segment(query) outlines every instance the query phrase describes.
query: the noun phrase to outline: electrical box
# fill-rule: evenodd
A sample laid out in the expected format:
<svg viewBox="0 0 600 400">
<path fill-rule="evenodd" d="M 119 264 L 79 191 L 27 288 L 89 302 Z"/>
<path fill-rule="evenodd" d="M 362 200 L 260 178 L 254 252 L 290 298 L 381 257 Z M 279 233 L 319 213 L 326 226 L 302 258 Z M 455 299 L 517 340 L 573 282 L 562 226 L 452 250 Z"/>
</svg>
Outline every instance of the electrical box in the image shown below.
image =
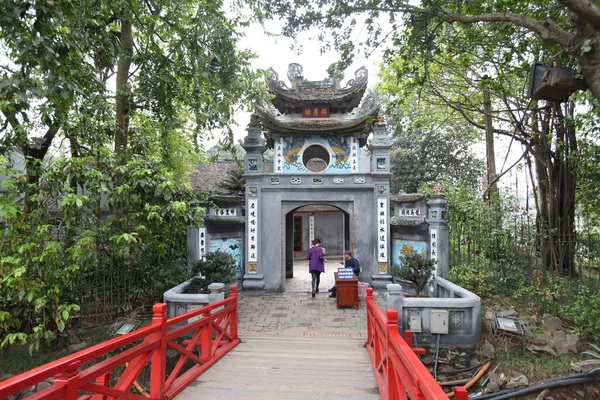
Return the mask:
<svg viewBox="0 0 600 400">
<path fill-rule="evenodd" d="M 414 316 L 410 316 L 409 323 L 409 328 L 412 332 L 417 333 L 418 333 L 422 332 L 421 317 L 422 316 L 416 316 L 412 315 Z"/>
<path fill-rule="evenodd" d="M 448 334 L 448 310 L 437 310 L 432 309 L 430 312 L 430 332 L 433 334 Z"/>
</svg>

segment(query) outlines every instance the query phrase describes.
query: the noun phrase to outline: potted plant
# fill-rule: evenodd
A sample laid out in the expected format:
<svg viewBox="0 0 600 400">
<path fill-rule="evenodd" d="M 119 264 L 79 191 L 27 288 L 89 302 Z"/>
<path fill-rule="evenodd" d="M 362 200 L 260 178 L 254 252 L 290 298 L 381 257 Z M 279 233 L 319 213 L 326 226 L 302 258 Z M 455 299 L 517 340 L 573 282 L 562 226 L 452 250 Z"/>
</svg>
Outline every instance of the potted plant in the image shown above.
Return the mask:
<svg viewBox="0 0 600 400">
<path fill-rule="evenodd" d="M 400 257 L 402 262 L 401 266 L 396 264 L 391 267 L 392 276 L 411 282 L 417 297 L 419 297 L 421 293 L 431 281 L 435 267 L 436 260 L 428 259 L 424 256 L 415 252 L 408 252 Z"/>
<path fill-rule="evenodd" d="M 224 290 L 225 286 L 234 280 L 235 269 L 235 262 L 233 258 L 230 254 L 221 251 L 207 252 L 204 258 L 193 263 L 192 266 L 191 278 L 164 293 L 164 300 L 167 305 L 167 315 L 170 317 L 181 314 L 196 308 L 222 300 L 225 296 Z"/>
<path fill-rule="evenodd" d="M 229 284 L 235 279 L 235 261 L 231 254 L 221 251 L 208 252 L 203 259 L 195 261 L 192 265 L 192 279 L 187 291 L 194 293 L 207 293 L 208 288 L 211 283 L 218 283 Z"/>
</svg>

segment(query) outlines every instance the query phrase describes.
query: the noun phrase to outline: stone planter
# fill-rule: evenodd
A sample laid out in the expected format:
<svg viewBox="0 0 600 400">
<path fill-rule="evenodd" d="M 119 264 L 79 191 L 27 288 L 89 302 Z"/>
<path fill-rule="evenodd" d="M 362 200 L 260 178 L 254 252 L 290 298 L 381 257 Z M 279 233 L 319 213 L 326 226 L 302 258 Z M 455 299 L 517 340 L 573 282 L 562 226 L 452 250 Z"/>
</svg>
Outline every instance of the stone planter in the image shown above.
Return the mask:
<svg viewBox="0 0 600 400">
<path fill-rule="evenodd" d="M 479 342 L 481 334 L 481 299 L 471 292 L 441 277 L 435 277 L 430 292 L 431 297 L 405 297 L 406 293 L 402 284 L 387 284 L 388 296 L 387 307 L 398 311 L 398 323 L 400 332 L 410 329 L 410 317 L 420 317 L 421 323 L 417 330 L 413 330 L 416 334 L 419 345 L 423 345 L 423 338 L 430 343 L 436 344 L 437 335 L 430 332 L 432 312 L 441 311 L 447 311 L 448 319 L 447 324 L 449 333 L 440 335 L 440 345 L 473 345 Z"/>
<path fill-rule="evenodd" d="M 401 290 L 403 295 L 410 296 L 416 296 L 416 291 L 413 285 L 410 281 L 402 279 L 398 277 L 392 277 L 392 282 L 401 286 Z M 421 291 L 420 296 L 430 296 L 430 285 Z"/>
<path fill-rule="evenodd" d="M 164 301 L 167 305 L 167 317 L 171 317 L 185 313 L 204 306 L 210 304 L 217 302 L 225 298 L 225 294 L 224 290 L 225 286 L 223 283 L 213 283 L 208 286 L 210 293 L 205 294 L 185 293 L 190 284 L 193 279 L 189 279 L 164 293 L 163 297 Z"/>
</svg>

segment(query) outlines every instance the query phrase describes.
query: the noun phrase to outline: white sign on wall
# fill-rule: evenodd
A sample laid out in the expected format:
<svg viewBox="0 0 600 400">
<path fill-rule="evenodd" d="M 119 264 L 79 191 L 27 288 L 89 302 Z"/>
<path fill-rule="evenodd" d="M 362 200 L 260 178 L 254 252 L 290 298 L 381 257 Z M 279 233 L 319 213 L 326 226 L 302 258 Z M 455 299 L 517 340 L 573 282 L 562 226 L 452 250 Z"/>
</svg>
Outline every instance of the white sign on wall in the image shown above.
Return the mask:
<svg viewBox="0 0 600 400">
<path fill-rule="evenodd" d="M 377 198 L 377 239 L 377 246 L 378 250 L 377 255 L 378 262 L 382 263 L 387 262 L 388 254 L 388 201 L 387 197 Z"/>
<path fill-rule="evenodd" d="M 421 216 L 421 209 L 419 208 L 402 208 L 400 211 L 400 215 L 403 216 Z"/>
<path fill-rule="evenodd" d="M 359 162 L 358 156 L 359 148 L 358 140 L 352 136 L 350 146 L 350 152 L 351 172 L 356 174 L 359 170 L 358 162 Z"/>
<path fill-rule="evenodd" d="M 274 166 L 274 171 L 277 173 L 281 173 L 283 168 L 283 138 L 279 138 L 276 142 L 275 144 L 274 159 L 273 158 Z"/>
<path fill-rule="evenodd" d="M 248 262 L 257 262 L 258 246 L 258 199 L 254 198 L 249 198 L 248 203 Z"/>
<path fill-rule="evenodd" d="M 431 229 L 430 232 L 430 258 L 434 260 L 437 260 L 438 252 L 438 230 L 436 229 Z M 435 272 L 436 276 L 439 276 L 438 269 L 438 263 L 436 263 L 435 268 Z"/>
<path fill-rule="evenodd" d="M 311 244 L 314 239 L 314 215 L 310 215 L 309 218 L 309 240 Z"/>
<path fill-rule="evenodd" d="M 206 229 L 207 228 L 203 227 L 199 229 L 199 259 L 203 259 L 206 253 Z"/>
<path fill-rule="evenodd" d="M 236 208 L 215 208 L 215 215 L 218 216 L 237 216 L 237 212 Z"/>
</svg>

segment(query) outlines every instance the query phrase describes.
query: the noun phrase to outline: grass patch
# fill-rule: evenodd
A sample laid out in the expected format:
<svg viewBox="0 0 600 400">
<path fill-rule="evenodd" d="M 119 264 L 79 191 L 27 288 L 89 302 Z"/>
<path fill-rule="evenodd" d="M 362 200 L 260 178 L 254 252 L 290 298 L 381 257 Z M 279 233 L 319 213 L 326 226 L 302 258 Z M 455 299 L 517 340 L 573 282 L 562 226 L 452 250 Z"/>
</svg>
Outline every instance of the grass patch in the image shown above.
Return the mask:
<svg viewBox="0 0 600 400">
<path fill-rule="evenodd" d="M 537 382 L 556 377 L 568 375 L 574 373 L 570 368 L 571 363 L 583 360 L 590 357 L 582 354 L 560 354 L 555 356 L 548 354 L 544 354 L 536 355 L 521 347 L 509 349 L 496 348 L 495 357 L 495 364 L 502 363 L 500 370 L 507 372 L 509 371 L 526 375 L 530 382 Z"/>
</svg>

